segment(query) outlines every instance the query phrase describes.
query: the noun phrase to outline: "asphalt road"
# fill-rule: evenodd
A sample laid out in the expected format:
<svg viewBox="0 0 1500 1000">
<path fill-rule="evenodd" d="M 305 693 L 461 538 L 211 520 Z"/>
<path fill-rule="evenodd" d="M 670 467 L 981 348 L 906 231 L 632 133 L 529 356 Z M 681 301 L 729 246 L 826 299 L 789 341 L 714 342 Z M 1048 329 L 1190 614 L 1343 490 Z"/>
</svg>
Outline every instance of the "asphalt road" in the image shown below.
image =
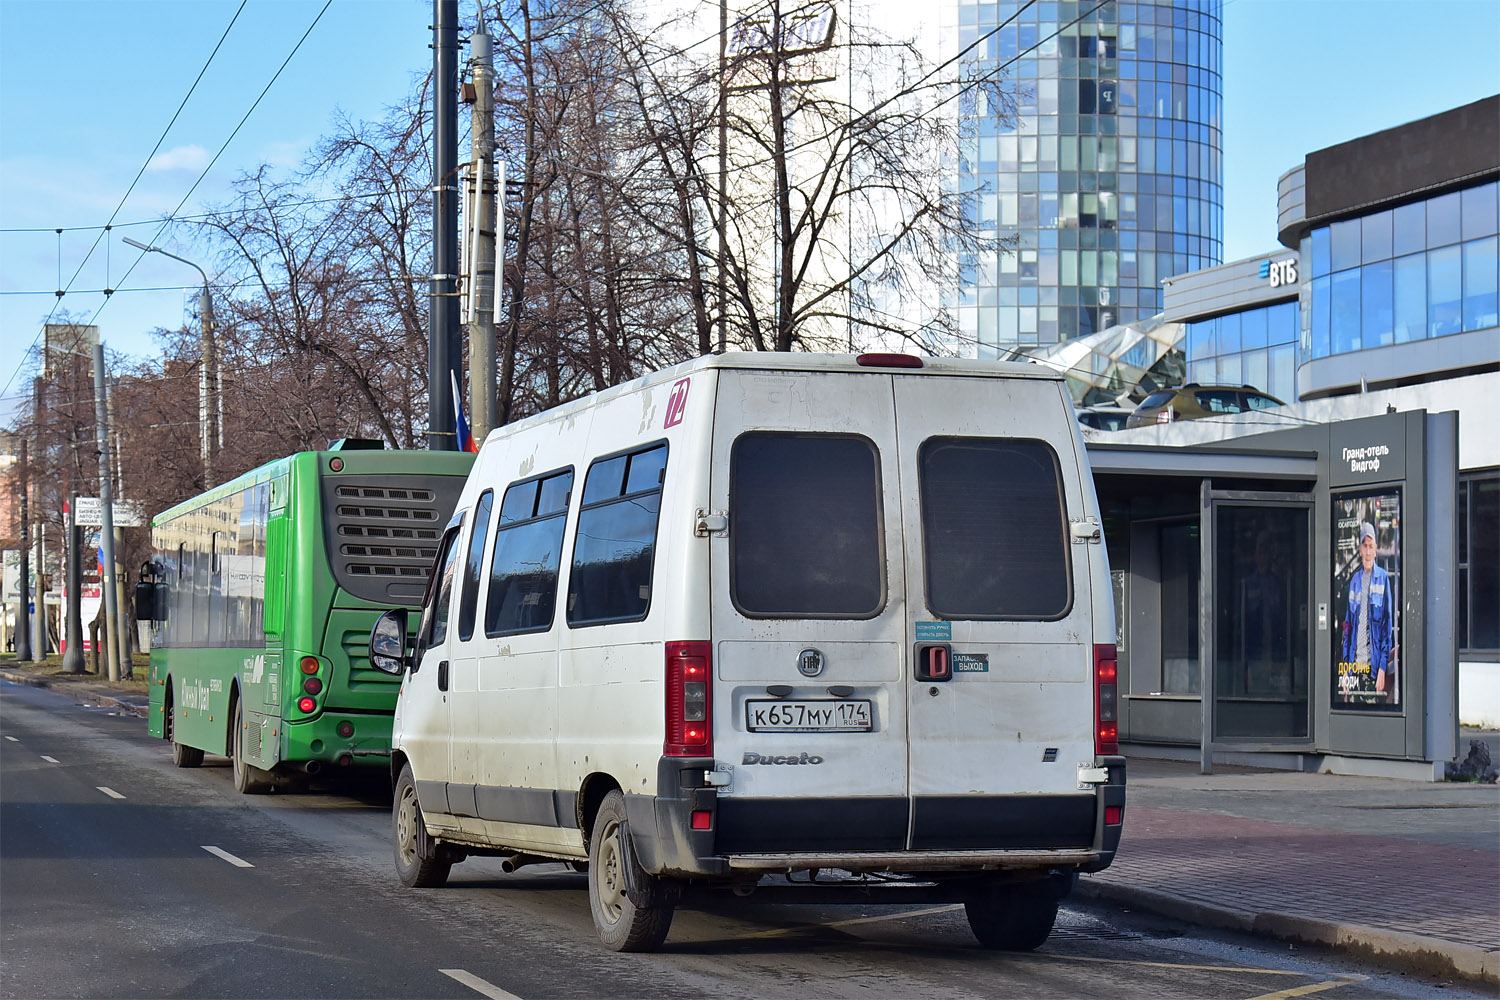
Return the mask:
<svg viewBox="0 0 1500 1000">
<path fill-rule="evenodd" d="M 999 954 L 980 950 L 958 906 L 816 906 L 733 900 L 680 909 L 662 953 L 621 956 L 602 949 L 590 924 L 584 877 L 550 864 L 503 875 L 493 859 L 471 859 L 456 867 L 444 890 L 408 890 L 396 881 L 390 855 L 389 792 L 377 784 L 264 796 L 235 795 L 227 761 L 210 757 L 201 769 L 176 770 L 163 743 L 147 738 L 142 720 L 75 705 L 67 695 L 0 682 L 0 989 L 6 997 L 489 997 L 528 1000 L 553 997 L 809 998 L 814 997 L 1085 997 L 1222 998 L 1490 996 L 1466 984 L 1384 972 L 1336 955 L 1225 935 L 1081 902 L 1067 904 L 1051 939 L 1036 954 Z"/>
</svg>

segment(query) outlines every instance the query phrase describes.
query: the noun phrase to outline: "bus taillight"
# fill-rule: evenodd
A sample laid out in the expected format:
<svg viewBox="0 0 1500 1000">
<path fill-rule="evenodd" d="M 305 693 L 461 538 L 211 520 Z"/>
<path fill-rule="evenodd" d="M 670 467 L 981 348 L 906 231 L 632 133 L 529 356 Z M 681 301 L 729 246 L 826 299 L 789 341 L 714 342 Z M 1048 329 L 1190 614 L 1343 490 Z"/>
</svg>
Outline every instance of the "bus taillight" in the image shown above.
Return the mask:
<svg viewBox="0 0 1500 1000">
<path fill-rule="evenodd" d="M 317 673 L 320 665 L 318 659 L 313 656 L 304 656 L 301 660 L 299 665 L 302 672 L 307 675 L 312 675 Z"/>
<path fill-rule="evenodd" d="M 318 695 L 322 690 L 323 685 L 321 679 L 314 677 L 308 677 L 303 684 L 303 690 L 310 695 Z"/>
<path fill-rule="evenodd" d="M 316 702 L 311 696 L 304 696 L 298 700 L 297 705 L 300 711 L 307 714 L 313 713 L 316 709 Z"/>
</svg>

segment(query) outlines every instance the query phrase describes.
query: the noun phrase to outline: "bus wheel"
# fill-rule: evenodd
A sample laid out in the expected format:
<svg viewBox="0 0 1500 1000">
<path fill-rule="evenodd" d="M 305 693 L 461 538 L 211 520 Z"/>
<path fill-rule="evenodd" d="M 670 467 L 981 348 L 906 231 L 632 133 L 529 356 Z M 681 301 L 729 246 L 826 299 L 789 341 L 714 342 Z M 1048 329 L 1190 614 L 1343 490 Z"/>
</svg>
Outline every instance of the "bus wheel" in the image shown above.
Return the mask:
<svg viewBox="0 0 1500 1000">
<path fill-rule="evenodd" d="M 203 764 L 204 752 L 200 749 L 177 742 L 174 736 L 174 706 L 169 696 L 164 705 L 164 738 L 171 742 L 173 764 L 180 768 L 194 768 Z"/>
<path fill-rule="evenodd" d="M 262 794 L 271 790 L 273 784 L 269 773 L 244 761 L 242 755 L 242 736 L 244 725 L 242 704 L 236 696 L 234 701 L 232 715 L 232 736 L 229 750 L 232 763 L 234 786 L 237 792 L 244 794 Z"/>
<path fill-rule="evenodd" d="M 659 881 L 637 867 L 630 874 L 630 881 L 642 891 L 650 901 L 637 905 L 627 895 L 626 866 L 636 863 L 626 841 L 626 814 L 624 798 L 620 791 L 612 790 L 604 797 L 594 821 L 589 846 L 588 881 L 590 907 L 594 923 L 603 943 L 612 951 L 647 952 L 657 950 L 665 939 L 673 919 L 674 905 L 665 899 Z"/>
<path fill-rule="evenodd" d="M 972 931 L 982 947 L 995 950 L 1022 951 L 1034 950 L 1046 941 L 1053 928 L 1060 900 L 1071 886 L 1071 880 L 1054 877 L 1036 882 L 1007 885 L 992 885 L 983 887 L 965 903 L 966 914 Z"/>
<path fill-rule="evenodd" d="M 393 811 L 394 854 L 399 879 L 405 886 L 420 888 L 442 887 L 446 882 L 453 862 L 452 853 L 443 851 L 427 831 L 417 798 L 410 764 L 403 766 L 394 794 Z"/>
</svg>

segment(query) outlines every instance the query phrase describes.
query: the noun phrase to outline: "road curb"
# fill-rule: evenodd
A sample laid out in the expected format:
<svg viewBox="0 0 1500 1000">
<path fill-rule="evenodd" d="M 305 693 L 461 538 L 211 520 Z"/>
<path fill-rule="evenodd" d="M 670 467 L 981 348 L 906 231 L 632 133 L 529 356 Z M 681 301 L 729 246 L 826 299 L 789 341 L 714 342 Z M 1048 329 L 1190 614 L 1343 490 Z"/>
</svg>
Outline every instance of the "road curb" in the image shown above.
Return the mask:
<svg viewBox="0 0 1500 1000">
<path fill-rule="evenodd" d="M 1273 911 L 1256 912 L 1195 900 L 1161 891 L 1084 878 L 1078 881 L 1077 892 L 1087 898 L 1112 901 L 1192 923 L 1266 937 L 1333 948 L 1381 964 L 1438 975 L 1453 976 L 1500 985 L 1500 952 L 1422 935 Z"/>
<path fill-rule="evenodd" d="M 148 717 L 149 709 L 147 705 L 123 700 L 114 696 L 83 688 L 73 688 L 70 693 L 80 700 L 97 706 L 111 708 L 143 719 Z M 71 684 L 54 684 L 50 678 L 32 676 L 7 670 L 0 670 L 0 678 L 15 683 L 61 691 L 70 688 Z"/>
</svg>

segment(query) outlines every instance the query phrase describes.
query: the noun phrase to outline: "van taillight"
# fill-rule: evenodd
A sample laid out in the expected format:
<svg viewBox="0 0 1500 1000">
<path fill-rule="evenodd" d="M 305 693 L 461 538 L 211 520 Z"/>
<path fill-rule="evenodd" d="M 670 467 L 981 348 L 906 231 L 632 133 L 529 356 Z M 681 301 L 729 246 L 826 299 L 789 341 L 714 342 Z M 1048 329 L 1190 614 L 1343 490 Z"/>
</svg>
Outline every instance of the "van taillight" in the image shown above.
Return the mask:
<svg viewBox="0 0 1500 1000">
<path fill-rule="evenodd" d="M 1117 653 L 1115 645 L 1094 645 L 1095 740 L 1095 756 L 1118 755 L 1118 708 Z"/>
<path fill-rule="evenodd" d="M 711 644 L 703 641 L 677 641 L 666 643 L 665 665 L 666 687 L 666 723 L 664 756 L 712 756 L 711 709 Z"/>
</svg>

